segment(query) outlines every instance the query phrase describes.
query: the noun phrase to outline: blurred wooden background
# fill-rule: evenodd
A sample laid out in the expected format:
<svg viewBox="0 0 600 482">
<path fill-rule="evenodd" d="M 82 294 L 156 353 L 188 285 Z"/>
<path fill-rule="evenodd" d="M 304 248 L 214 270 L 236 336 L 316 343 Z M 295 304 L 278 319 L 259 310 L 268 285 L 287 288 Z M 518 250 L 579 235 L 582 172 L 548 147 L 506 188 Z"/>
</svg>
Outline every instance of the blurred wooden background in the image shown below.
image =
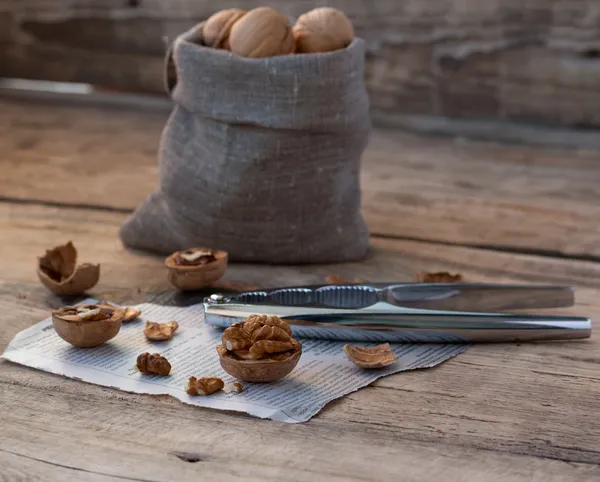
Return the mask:
<svg viewBox="0 0 600 482">
<path fill-rule="evenodd" d="M 600 2 L 596 0 L 334 0 L 327 1 L 283 0 L 0 0 L 0 77 L 82 82 L 107 87 L 162 95 L 162 65 L 166 42 L 219 9 L 235 6 L 249 9 L 261 5 L 270 5 L 294 17 L 316 6 L 328 5 L 343 9 L 353 21 L 358 35 L 366 39 L 368 46 L 366 78 L 371 97 L 374 120 L 381 125 L 397 125 L 411 121 L 418 126 L 420 116 L 517 121 L 539 124 L 585 127 L 600 126 L 600 10 Z"/>
</svg>

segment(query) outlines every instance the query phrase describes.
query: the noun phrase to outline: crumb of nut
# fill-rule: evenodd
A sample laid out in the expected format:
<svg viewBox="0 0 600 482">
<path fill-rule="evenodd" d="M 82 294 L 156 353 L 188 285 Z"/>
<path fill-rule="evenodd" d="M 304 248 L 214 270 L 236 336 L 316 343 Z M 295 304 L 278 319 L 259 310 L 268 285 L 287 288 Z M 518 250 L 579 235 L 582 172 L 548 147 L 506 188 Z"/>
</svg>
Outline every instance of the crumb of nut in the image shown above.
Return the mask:
<svg viewBox="0 0 600 482">
<path fill-rule="evenodd" d="M 205 377 L 197 378 L 190 375 L 186 388 L 186 392 L 190 395 L 196 395 L 207 396 L 217 392 L 224 388 L 224 383 L 221 378 L 215 377 Z"/>
<path fill-rule="evenodd" d="M 163 341 L 168 340 L 172 338 L 174 333 L 177 329 L 179 325 L 176 321 L 173 321 L 165 323 L 160 323 L 156 322 L 146 321 L 144 332 L 147 339 L 154 341 Z"/>
<path fill-rule="evenodd" d="M 253 382 L 268 382 L 277 380 L 284 377 L 292 371 L 299 361 L 302 351 L 302 345 L 292 337 L 292 332 L 289 324 L 276 316 L 258 315 L 250 315 L 244 322 L 234 324 L 223 332 L 221 345 L 217 346 L 221 364 L 225 371 L 238 379 Z"/>
<path fill-rule="evenodd" d="M 226 384 L 222 390 L 226 393 L 241 393 L 243 390 L 243 384 L 239 382 L 232 382 L 234 383 Z"/>
<path fill-rule="evenodd" d="M 396 363 L 397 359 L 390 346 L 389 343 L 384 344 L 369 348 L 364 348 L 346 344 L 344 347 L 344 351 L 349 360 L 359 367 L 367 369 L 380 368 Z"/>
<path fill-rule="evenodd" d="M 438 433 L 442 433 L 442 430 L 439 428 L 437 428 L 436 431 Z"/>
<path fill-rule="evenodd" d="M 165 376 L 170 374 L 171 366 L 167 359 L 159 354 L 158 353 L 152 354 L 146 352 L 141 354 L 137 357 L 136 364 L 139 371 L 145 374 L 156 374 Z"/>
<path fill-rule="evenodd" d="M 462 282 L 464 278 L 460 273 L 452 274 L 448 272 L 439 272 L 431 273 L 423 272 L 417 272 L 414 276 L 415 281 L 423 283 L 458 283 Z"/>
</svg>

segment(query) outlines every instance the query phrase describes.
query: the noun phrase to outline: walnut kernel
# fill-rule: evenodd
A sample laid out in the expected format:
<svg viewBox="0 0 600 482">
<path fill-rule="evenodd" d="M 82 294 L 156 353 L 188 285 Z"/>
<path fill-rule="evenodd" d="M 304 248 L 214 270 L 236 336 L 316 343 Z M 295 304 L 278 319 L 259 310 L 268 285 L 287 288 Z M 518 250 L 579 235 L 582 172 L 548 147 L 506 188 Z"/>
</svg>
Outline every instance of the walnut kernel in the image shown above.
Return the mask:
<svg viewBox="0 0 600 482">
<path fill-rule="evenodd" d="M 223 391 L 226 393 L 241 393 L 243 390 L 243 384 L 239 382 L 234 382 L 229 384 L 228 384 L 223 387 Z"/>
<path fill-rule="evenodd" d="M 224 383 L 221 378 L 215 377 L 205 377 L 197 378 L 190 375 L 186 388 L 186 392 L 190 395 L 196 395 L 207 396 L 217 392 L 224 388 Z"/>
<path fill-rule="evenodd" d="M 152 354 L 146 352 L 139 355 L 137 358 L 136 364 L 139 371 L 145 374 L 156 374 L 165 376 L 170 374 L 171 366 L 167 359 L 159 354 L 158 353 Z"/>
<path fill-rule="evenodd" d="M 168 340 L 172 338 L 174 333 L 177 329 L 179 325 L 176 321 L 173 321 L 165 323 L 160 323 L 156 322 L 146 321 L 144 332 L 147 339 L 154 341 L 163 341 Z"/>
</svg>

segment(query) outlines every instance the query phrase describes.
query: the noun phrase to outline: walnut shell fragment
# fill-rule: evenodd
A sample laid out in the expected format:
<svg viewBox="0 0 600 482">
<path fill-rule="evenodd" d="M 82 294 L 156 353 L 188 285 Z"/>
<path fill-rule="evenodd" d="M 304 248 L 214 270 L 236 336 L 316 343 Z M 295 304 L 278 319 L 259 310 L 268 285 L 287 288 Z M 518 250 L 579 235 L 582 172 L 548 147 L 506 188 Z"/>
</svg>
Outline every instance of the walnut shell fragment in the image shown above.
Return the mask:
<svg viewBox="0 0 600 482">
<path fill-rule="evenodd" d="M 390 347 L 389 343 L 384 344 L 369 348 L 364 348 L 346 344 L 344 347 L 344 351 L 347 357 L 356 365 L 362 368 L 371 369 L 382 368 L 394 364 L 397 360 L 397 358 Z"/>
<path fill-rule="evenodd" d="M 53 311 L 52 316 L 53 325 L 56 332 L 62 339 L 76 347 L 92 347 L 100 345 L 113 338 L 117 335 L 120 330 L 125 312 L 123 309 L 113 309 L 109 310 L 100 305 L 88 304 L 89 305 L 66 306 Z"/>
<path fill-rule="evenodd" d="M 137 367 L 140 372 L 146 374 L 155 374 L 165 376 L 170 374 L 171 366 L 167 359 L 158 353 L 152 354 L 146 352 L 141 354 L 137 357 L 136 364 Z"/>
<path fill-rule="evenodd" d="M 415 281 L 423 283 L 459 283 L 463 281 L 463 276 L 458 273 L 454 275 L 448 272 L 437 272 L 433 273 L 421 272 L 417 272 L 414 277 Z"/>
<path fill-rule="evenodd" d="M 209 286 L 223 276 L 227 268 L 228 260 L 228 253 L 224 251 L 216 251 L 205 248 L 193 248 L 182 251 L 178 251 L 166 258 L 165 263 L 169 271 L 168 276 L 170 283 L 175 287 L 183 291 L 189 291 L 198 290 Z"/>
<path fill-rule="evenodd" d="M 297 340 L 293 339 L 291 330 L 287 322 L 275 316 L 257 315 L 250 315 L 244 322 L 235 324 L 225 330 L 222 336 L 222 344 L 217 346 L 217 350 L 222 368 L 228 373 L 238 379 L 250 382 L 269 382 L 278 380 L 289 374 L 296 366 L 301 356 L 302 346 Z"/>
<path fill-rule="evenodd" d="M 178 328 L 179 326 L 177 322 L 173 321 L 165 323 L 161 323 L 146 321 L 144 332 L 145 335 L 148 340 L 157 341 L 163 341 L 168 340 L 172 338 L 174 333 Z"/>
<path fill-rule="evenodd" d="M 217 377 L 205 377 L 197 378 L 190 375 L 186 388 L 186 392 L 190 395 L 196 395 L 207 396 L 222 390 L 224 388 L 224 384 L 223 380 Z"/>
<path fill-rule="evenodd" d="M 96 264 L 85 263 L 80 265 L 76 265 L 77 257 L 77 251 L 71 241 L 65 244 L 46 251 L 45 255 L 38 258 L 37 274 L 40 280 L 46 288 L 56 294 L 65 296 L 70 295 L 79 295 L 84 293 L 97 284 L 100 274 L 100 266 Z"/>
</svg>

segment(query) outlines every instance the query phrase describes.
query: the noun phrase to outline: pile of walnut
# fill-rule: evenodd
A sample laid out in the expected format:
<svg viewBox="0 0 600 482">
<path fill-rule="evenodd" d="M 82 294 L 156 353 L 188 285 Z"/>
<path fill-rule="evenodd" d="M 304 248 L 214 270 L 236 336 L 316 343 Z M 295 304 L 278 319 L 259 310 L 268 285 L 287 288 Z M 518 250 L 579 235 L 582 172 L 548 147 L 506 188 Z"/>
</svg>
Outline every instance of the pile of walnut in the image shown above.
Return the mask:
<svg viewBox="0 0 600 482">
<path fill-rule="evenodd" d="M 205 22 L 202 28 L 202 43 L 206 46 L 227 50 L 239 56 L 251 58 L 260 58 L 298 53 L 304 54 L 311 53 L 328 52 L 345 48 L 351 43 L 354 37 L 354 30 L 352 24 L 345 14 L 339 10 L 328 7 L 317 8 L 300 16 L 293 27 L 290 23 L 288 17 L 269 7 L 259 7 L 248 12 L 240 9 L 227 9 L 216 13 Z"/>
</svg>

